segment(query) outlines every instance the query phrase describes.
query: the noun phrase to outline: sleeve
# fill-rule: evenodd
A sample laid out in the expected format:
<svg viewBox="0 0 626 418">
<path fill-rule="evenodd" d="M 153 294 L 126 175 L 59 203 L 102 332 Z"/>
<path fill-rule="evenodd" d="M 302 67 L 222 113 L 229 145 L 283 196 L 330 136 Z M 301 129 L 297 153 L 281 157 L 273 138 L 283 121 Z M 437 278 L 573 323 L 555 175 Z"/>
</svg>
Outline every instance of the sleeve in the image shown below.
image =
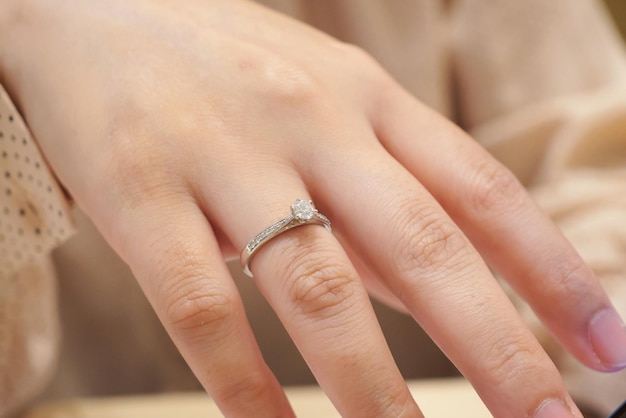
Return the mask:
<svg viewBox="0 0 626 418">
<path fill-rule="evenodd" d="M 52 372 L 56 356 L 59 334 L 54 270 L 50 260 L 50 252 L 72 234 L 74 227 L 69 215 L 70 205 L 19 114 L 0 84 L 0 359 L 0 417 L 21 406 L 41 390 Z"/>
<path fill-rule="evenodd" d="M 454 17 L 453 52 L 462 120 L 472 135 L 517 175 L 578 250 L 602 281 L 617 309 L 626 317 L 626 63 L 623 46 L 602 5 L 591 0 L 503 0 L 496 2 L 485 0 L 457 0 Z M 574 398 L 608 414 L 626 392 L 626 374 L 602 375 L 586 369 L 551 342 L 527 308 L 522 306 L 524 312 L 561 370 Z"/>
</svg>

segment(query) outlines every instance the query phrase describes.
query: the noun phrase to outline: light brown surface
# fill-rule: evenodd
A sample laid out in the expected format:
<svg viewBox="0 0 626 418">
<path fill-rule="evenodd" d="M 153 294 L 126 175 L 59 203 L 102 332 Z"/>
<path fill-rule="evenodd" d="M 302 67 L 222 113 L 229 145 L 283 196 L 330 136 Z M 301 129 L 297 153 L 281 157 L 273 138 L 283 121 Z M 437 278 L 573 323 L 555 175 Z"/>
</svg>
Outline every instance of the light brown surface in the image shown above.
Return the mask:
<svg viewBox="0 0 626 418">
<path fill-rule="evenodd" d="M 199 393 L 92 399 L 82 399 L 63 401 L 41 406 L 26 414 L 23 418 L 135 418 L 146 417 L 155 418 L 164 417 L 209 418 L 222 416 L 215 404 L 205 394 Z M 469 384 L 463 379 L 432 380 L 412 381 L 409 385 L 412 392 L 427 417 L 445 418 L 450 417 L 479 418 L 491 416 Z M 340 417 L 330 402 L 318 387 L 287 388 L 288 396 L 298 417 L 309 418 Z"/>
</svg>

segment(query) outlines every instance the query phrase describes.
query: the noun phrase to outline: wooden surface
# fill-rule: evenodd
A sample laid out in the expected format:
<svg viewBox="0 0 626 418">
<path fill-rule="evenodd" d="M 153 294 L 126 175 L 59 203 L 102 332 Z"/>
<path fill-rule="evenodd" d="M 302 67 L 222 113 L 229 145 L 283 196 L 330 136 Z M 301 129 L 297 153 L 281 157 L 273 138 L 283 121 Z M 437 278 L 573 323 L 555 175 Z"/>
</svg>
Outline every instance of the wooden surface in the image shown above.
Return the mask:
<svg viewBox="0 0 626 418">
<path fill-rule="evenodd" d="M 199 393 L 92 399 L 79 399 L 62 401 L 40 406 L 27 413 L 23 418 L 161 418 L 179 417 L 192 418 L 210 418 L 222 416 L 216 406 L 205 394 Z M 482 418 L 491 416 L 469 384 L 462 379 L 452 379 L 426 380 L 409 382 L 409 386 L 426 417 L 447 418 Z M 288 396 L 298 417 L 310 418 L 340 417 L 318 387 L 287 388 Z"/>
</svg>

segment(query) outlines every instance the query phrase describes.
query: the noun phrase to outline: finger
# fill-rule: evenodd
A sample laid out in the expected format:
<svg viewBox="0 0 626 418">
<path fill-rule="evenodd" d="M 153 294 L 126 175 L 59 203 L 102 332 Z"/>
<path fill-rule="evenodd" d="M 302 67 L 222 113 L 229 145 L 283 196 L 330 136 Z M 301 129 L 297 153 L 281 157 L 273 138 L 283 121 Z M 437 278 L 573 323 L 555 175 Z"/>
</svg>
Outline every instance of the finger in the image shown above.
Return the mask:
<svg viewBox="0 0 626 418">
<path fill-rule="evenodd" d="M 306 225 L 289 230 L 272 239 L 255 253 L 250 265 L 258 286 L 279 317 L 322 387 L 343 416 L 422 416 L 392 358 L 364 289 L 348 258 L 334 237 L 318 225 Z M 207 199 L 206 204 L 213 218 L 223 225 L 228 236 L 242 248 L 254 236 L 289 213 L 289 208 L 296 197 L 308 198 L 306 190 L 295 173 L 290 174 L 280 170 L 261 170 L 255 173 L 253 168 L 245 167 L 251 179 L 250 184 L 239 182 L 239 191 L 226 192 L 218 204 Z M 255 208 L 251 214 L 245 208 Z"/>
<path fill-rule="evenodd" d="M 512 174 L 488 155 L 479 145 L 444 119 L 423 107 L 407 94 L 395 88 L 384 97 L 381 104 L 382 111 L 375 118 L 376 129 L 385 147 L 422 182 L 463 230 L 491 265 L 495 267 L 529 303 L 554 334 L 584 363 L 599 370 L 609 371 L 626 367 L 626 329 L 598 281 L 576 252 L 554 225 L 536 206 Z"/>
<path fill-rule="evenodd" d="M 356 270 L 364 285 L 370 295 L 390 307 L 402 313 L 410 313 L 403 303 L 387 286 L 378 273 L 373 270 L 370 264 L 363 260 L 352 247 L 347 238 L 339 236 L 338 239 Z"/>
<path fill-rule="evenodd" d="M 554 365 L 525 325 L 488 269 L 468 240 L 426 190 L 402 167 L 382 149 L 372 149 L 370 154 L 351 152 L 352 158 L 335 148 L 332 153 L 322 154 L 327 169 L 317 171 L 318 161 L 309 161 L 320 188 L 321 199 L 328 204 L 333 201 L 331 216 L 338 221 L 337 227 L 370 263 L 421 325 L 467 378 L 471 381 L 494 416 L 533 416 L 543 403 L 550 400 L 576 410 Z M 348 195 L 340 190 L 355 190 Z M 327 173 L 332 173 L 332 182 Z"/>
<path fill-rule="evenodd" d="M 176 197 L 165 204 L 143 204 L 119 215 L 116 242 L 122 242 L 124 258 L 131 266 L 140 284 L 169 334 L 199 380 L 226 416 L 257 417 L 294 416 L 282 389 L 263 359 L 247 321 L 240 297 L 223 261 L 212 230 L 195 202 Z"/>
</svg>

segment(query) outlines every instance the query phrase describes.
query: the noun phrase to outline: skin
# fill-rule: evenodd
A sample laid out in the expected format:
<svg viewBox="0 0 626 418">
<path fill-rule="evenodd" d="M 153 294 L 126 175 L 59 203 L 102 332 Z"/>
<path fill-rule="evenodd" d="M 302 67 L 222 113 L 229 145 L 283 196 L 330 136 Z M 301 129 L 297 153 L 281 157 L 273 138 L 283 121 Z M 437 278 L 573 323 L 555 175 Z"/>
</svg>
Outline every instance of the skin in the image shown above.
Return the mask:
<svg viewBox="0 0 626 418">
<path fill-rule="evenodd" d="M 564 345 L 586 365 L 606 371 L 589 342 L 588 327 L 595 314 L 612 307 L 599 283 L 554 225 L 537 209 L 517 180 L 461 130 L 411 97 L 364 52 L 259 6 L 245 1 L 89 0 L 5 0 L 0 7 L 0 79 L 17 103 L 58 178 L 120 256 L 130 265 L 148 299 L 193 371 L 227 417 L 293 416 L 281 387 L 262 359 L 224 260 L 236 255 L 256 233 L 286 215 L 295 198 L 311 199 L 333 221 L 333 234 L 318 226 L 304 226 L 280 235 L 256 253 L 250 265 L 257 285 L 277 313 L 321 385 L 342 415 L 356 417 L 422 417 L 393 361 L 368 300 L 367 291 L 412 314 L 474 386 L 495 417 L 530 417 L 549 399 L 567 404 L 572 416 L 581 416 L 567 393 L 555 367 L 516 312 L 486 265 L 488 261 L 525 297 Z"/>
</svg>

